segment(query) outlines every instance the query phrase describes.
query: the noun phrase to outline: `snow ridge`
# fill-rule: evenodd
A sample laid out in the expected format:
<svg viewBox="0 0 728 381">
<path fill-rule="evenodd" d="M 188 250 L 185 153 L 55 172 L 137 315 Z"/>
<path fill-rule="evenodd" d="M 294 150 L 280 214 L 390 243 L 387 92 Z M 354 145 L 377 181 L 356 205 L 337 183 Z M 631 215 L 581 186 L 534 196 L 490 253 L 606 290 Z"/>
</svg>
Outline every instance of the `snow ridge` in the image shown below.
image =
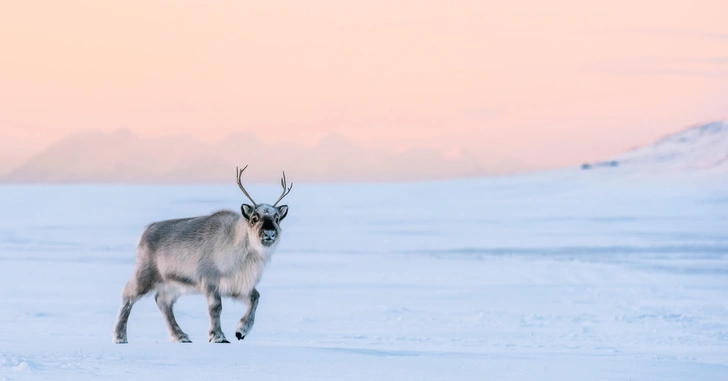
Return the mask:
<svg viewBox="0 0 728 381">
<path fill-rule="evenodd" d="M 728 121 L 719 121 L 696 126 L 668 135 L 652 144 L 634 149 L 617 156 L 608 161 L 582 165 L 582 169 L 589 169 L 598 167 L 611 168 L 617 167 L 644 170 L 650 172 L 690 172 L 708 170 L 728 171 Z"/>
</svg>

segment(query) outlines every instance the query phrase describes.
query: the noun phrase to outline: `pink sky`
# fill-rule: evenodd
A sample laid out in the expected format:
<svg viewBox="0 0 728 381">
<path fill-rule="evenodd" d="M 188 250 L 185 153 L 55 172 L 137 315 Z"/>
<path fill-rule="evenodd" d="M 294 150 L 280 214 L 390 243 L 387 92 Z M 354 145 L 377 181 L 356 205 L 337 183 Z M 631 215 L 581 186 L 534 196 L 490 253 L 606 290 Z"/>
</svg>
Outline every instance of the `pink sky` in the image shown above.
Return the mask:
<svg viewBox="0 0 728 381">
<path fill-rule="evenodd" d="M 0 158 L 6 166 L 16 163 L 69 133 L 92 129 L 112 131 L 126 126 L 141 136 L 192 135 L 211 143 L 241 129 L 252 131 L 265 142 L 292 141 L 311 145 L 324 136 L 336 132 L 363 146 L 388 148 L 435 147 L 450 155 L 464 150 L 477 159 L 503 170 L 570 165 L 611 155 L 692 124 L 728 116 L 728 2 L 724 0 L 674 1 L 625 0 L 590 2 L 573 0 L 489 2 L 481 1 L 374 0 L 362 1 L 316 0 L 298 1 L 104 0 L 28 1 L 6 2 L 0 8 Z"/>
</svg>

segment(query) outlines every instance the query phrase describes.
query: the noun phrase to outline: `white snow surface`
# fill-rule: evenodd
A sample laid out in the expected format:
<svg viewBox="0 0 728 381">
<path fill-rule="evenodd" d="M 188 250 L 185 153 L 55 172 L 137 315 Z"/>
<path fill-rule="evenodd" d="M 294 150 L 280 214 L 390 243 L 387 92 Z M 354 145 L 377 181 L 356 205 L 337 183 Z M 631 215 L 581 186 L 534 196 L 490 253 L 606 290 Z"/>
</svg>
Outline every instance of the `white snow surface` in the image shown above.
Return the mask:
<svg viewBox="0 0 728 381">
<path fill-rule="evenodd" d="M 0 380 L 84 380 L 107 379 L 160 380 L 202 379 L 285 380 L 728 380 L 728 178 L 704 173 L 673 176 L 640 175 L 633 172 L 568 170 L 507 177 L 409 184 L 296 185 L 285 201 L 290 207 L 280 246 L 258 287 L 261 297 L 253 330 L 245 340 L 222 345 L 207 343 L 208 312 L 202 296 L 183 296 L 175 307 L 179 323 L 194 343 L 170 344 L 161 315 L 151 296 L 136 303 L 129 322 L 129 345 L 112 345 L 111 331 L 120 303 L 120 293 L 133 268 L 135 243 L 143 227 L 152 221 L 210 213 L 221 208 L 237 208 L 245 199 L 235 186 L 0 186 Z M 229 339 L 245 306 L 224 298 L 222 324 Z M 278 196 L 277 186 L 250 185 L 249 190 L 261 202 Z"/>
</svg>

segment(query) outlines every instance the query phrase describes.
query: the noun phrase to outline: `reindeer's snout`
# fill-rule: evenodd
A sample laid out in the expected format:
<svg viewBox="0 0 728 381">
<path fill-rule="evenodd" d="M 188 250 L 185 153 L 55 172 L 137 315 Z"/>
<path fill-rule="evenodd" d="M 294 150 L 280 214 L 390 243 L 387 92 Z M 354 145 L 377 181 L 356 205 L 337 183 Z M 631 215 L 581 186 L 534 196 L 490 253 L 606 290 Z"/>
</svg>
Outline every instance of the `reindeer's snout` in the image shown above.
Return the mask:
<svg viewBox="0 0 728 381">
<path fill-rule="evenodd" d="M 264 245 L 271 245 L 275 240 L 277 236 L 277 232 L 274 230 L 263 230 L 262 233 L 261 240 Z"/>
</svg>

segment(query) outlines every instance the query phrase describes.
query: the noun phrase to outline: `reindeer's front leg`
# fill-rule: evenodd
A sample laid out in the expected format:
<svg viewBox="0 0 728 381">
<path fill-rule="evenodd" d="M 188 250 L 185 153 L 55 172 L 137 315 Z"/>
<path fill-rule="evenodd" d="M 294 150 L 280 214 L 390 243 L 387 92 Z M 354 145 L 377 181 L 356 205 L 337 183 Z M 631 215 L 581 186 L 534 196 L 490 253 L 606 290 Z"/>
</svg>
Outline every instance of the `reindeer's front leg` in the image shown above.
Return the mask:
<svg viewBox="0 0 728 381">
<path fill-rule="evenodd" d="M 248 302 L 248 309 L 239 322 L 236 329 L 236 336 L 238 340 L 243 340 L 245 337 L 251 330 L 254 323 L 256 310 L 258 305 L 258 301 L 260 296 L 259 292 L 254 288 L 248 297 L 248 300 L 242 300 Z"/>
<path fill-rule="evenodd" d="M 210 284 L 204 287 L 205 296 L 207 300 L 210 318 L 209 341 L 217 343 L 229 343 L 229 342 L 224 335 L 221 328 L 220 317 L 222 308 L 221 295 L 218 286 Z"/>
</svg>

